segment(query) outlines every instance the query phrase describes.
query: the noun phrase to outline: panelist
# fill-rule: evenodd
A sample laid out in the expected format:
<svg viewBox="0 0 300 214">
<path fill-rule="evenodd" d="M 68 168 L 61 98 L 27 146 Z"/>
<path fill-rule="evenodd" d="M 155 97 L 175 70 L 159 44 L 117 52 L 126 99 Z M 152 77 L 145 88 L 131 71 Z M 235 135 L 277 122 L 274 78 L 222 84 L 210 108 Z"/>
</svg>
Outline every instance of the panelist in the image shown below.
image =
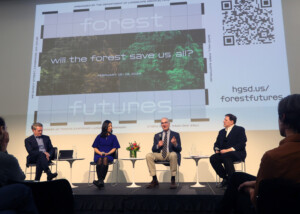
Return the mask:
<svg viewBox="0 0 300 214">
<path fill-rule="evenodd" d="M 151 183 L 147 185 L 148 190 L 159 186 L 156 174 L 155 161 L 159 160 L 160 161 L 170 161 L 171 180 L 171 184 L 170 189 L 177 189 L 175 178 L 177 171 L 177 164 L 180 165 L 180 153 L 182 149 L 181 146 L 181 142 L 179 133 L 170 130 L 170 123 L 168 118 L 161 118 L 161 126 L 164 131 L 157 133 L 154 137 L 154 141 L 152 149 L 152 153 L 146 154 L 146 159 L 150 174 L 152 177 Z"/>
<path fill-rule="evenodd" d="M 246 157 L 246 151 L 245 149 L 247 140 L 244 128 L 236 125 L 237 117 L 232 114 L 226 114 L 223 122 L 225 128 L 219 131 L 216 142 L 214 144 L 214 148 L 215 153 L 210 158 L 210 162 L 212 166 L 220 178 L 221 177 L 223 179 L 221 183 L 217 185 L 218 188 L 222 188 L 227 186 L 229 177 L 235 172 L 235 170 L 233 162 L 238 161 L 244 161 Z"/>
<path fill-rule="evenodd" d="M 116 136 L 112 134 L 112 122 L 106 119 L 103 123 L 102 127 L 102 131 L 96 138 L 92 146 L 94 149 L 94 161 L 96 164 L 96 171 L 98 179 L 98 180 L 93 181 L 93 184 L 97 186 L 99 189 L 104 186 L 104 181 L 108 170 L 108 166 L 109 162 L 113 162 L 113 155 L 120 146 L 118 140 Z"/>
<path fill-rule="evenodd" d="M 30 164 L 36 164 L 36 170 L 35 181 L 39 181 L 41 177 L 43 170 L 47 175 L 47 180 L 50 181 L 54 178 L 57 177 L 57 173 L 52 173 L 49 167 L 49 163 L 54 159 L 54 149 L 50 140 L 49 136 L 43 135 L 43 125 L 40 123 L 34 123 L 31 127 L 33 132 L 33 135 L 25 139 L 25 146 L 28 153 L 27 159 L 27 163 Z"/>
</svg>

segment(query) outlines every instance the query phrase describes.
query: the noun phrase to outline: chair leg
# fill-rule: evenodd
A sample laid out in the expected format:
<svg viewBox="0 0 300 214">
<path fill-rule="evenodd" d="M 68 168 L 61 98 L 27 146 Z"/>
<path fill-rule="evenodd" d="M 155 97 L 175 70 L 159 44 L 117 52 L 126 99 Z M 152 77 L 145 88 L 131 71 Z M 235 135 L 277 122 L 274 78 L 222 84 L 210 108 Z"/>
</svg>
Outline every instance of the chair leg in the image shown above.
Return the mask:
<svg viewBox="0 0 300 214">
<path fill-rule="evenodd" d="M 217 173 L 216 174 L 216 185 L 221 182 L 219 181 L 221 180 Z"/>
<path fill-rule="evenodd" d="M 179 166 L 177 168 L 177 185 L 178 187 L 180 182 L 179 177 L 180 175 Z"/>
<path fill-rule="evenodd" d="M 112 168 L 113 167 L 111 172 L 112 176 L 112 179 L 111 186 L 116 186 L 118 183 L 118 165 L 119 163 L 117 159 L 116 162 L 112 164 Z M 116 174 L 116 179 L 114 179 L 114 169 L 116 166 L 116 173 L 117 175 Z M 114 184 L 113 181 L 116 180 L 116 181 Z"/>
<path fill-rule="evenodd" d="M 116 180 L 116 184 L 118 184 L 118 179 L 119 165 L 119 161 L 117 160 L 116 164 L 116 168 L 117 172 L 116 170 L 117 175 Z"/>
<path fill-rule="evenodd" d="M 88 186 L 92 186 L 90 184 L 90 177 L 91 169 L 91 165 L 90 163 L 89 168 L 88 181 Z"/>
<path fill-rule="evenodd" d="M 32 165 L 30 168 L 30 180 L 32 180 Z"/>
<path fill-rule="evenodd" d="M 93 173 L 93 180 L 95 180 L 95 177 L 96 165 L 91 165 L 91 163 L 89 167 L 88 182 L 88 186 L 92 186 L 92 182 L 90 182 L 91 177 L 91 173 Z M 92 168 L 94 169 L 91 169 Z"/>
<path fill-rule="evenodd" d="M 27 175 L 27 166 L 25 166 L 25 178 Z"/>
</svg>

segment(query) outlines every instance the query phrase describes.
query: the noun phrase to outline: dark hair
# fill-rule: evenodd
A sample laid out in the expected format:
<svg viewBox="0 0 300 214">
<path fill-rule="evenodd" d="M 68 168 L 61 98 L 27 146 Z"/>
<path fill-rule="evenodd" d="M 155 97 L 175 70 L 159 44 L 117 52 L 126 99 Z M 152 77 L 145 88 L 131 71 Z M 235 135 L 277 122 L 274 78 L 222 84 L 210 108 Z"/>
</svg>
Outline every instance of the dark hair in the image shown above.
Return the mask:
<svg viewBox="0 0 300 214">
<path fill-rule="evenodd" d="M 113 123 L 111 121 L 107 120 L 105 120 L 102 125 L 102 131 L 100 135 L 102 137 L 106 137 L 108 133 L 108 127 L 110 123 Z"/>
<path fill-rule="evenodd" d="M 5 121 L 1 116 L 0 119 L 0 127 L 1 127 L 5 128 L 6 124 Z"/>
<path fill-rule="evenodd" d="M 43 127 L 43 125 L 41 123 L 37 122 L 36 122 L 32 124 L 31 129 L 34 130 L 37 128 L 35 127 Z"/>
<path fill-rule="evenodd" d="M 228 116 L 230 120 L 234 122 L 234 124 L 236 124 L 237 118 L 235 115 L 231 114 L 226 114 L 225 117 Z"/>
<path fill-rule="evenodd" d="M 278 105 L 278 110 L 279 120 L 286 125 L 291 129 L 292 129 L 298 133 L 300 133 L 300 94 L 294 94 L 286 97 L 281 100 Z"/>
<path fill-rule="evenodd" d="M 4 136 L 4 134 L 2 130 L 4 130 L 5 133 L 5 129 L 6 125 L 5 121 L 1 116 L 0 118 L 0 145 L 1 149 L 0 149 L 2 152 L 2 145 L 3 141 L 2 143 Z"/>
</svg>

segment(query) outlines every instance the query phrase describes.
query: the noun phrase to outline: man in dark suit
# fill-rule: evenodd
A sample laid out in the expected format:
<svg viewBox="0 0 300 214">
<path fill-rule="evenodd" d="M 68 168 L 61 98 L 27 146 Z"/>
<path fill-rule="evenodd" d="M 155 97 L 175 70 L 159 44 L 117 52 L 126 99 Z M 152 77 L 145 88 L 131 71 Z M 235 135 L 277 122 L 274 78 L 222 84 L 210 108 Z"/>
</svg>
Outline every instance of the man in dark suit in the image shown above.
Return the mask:
<svg viewBox="0 0 300 214">
<path fill-rule="evenodd" d="M 221 183 L 216 186 L 222 188 L 227 186 L 229 177 L 235 172 L 235 170 L 233 162 L 238 161 L 244 161 L 246 157 L 246 150 L 245 150 L 247 138 L 246 139 L 245 128 L 235 125 L 237 117 L 231 114 L 226 114 L 223 122 L 225 129 L 220 130 L 216 141 L 214 144 L 214 149 L 215 153 L 210 158 L 210 162 L 212 166 L 218 175 L 223 179 Z"/>
<path fill-rule="evenodd" d="M 58 173 L 51 173 L 51 171 L 49 168 L 49 164 L 54 158 L 54 149 L 52 145 L 51 141 L 49 137 L 45 135 L 42 135 L 43 129 L 43 125 L 40 123 L 34 123 L 32 126 L 33 135 L 25 139 L 25 146 L 27 151 L 29 155 L 27 157 L 27 164 L 36 163 L 36 172 L 35 181 L 39 181 L 41 177 L 43 171 L 48 174 L 47 175 L 47 180 L 49 181 L 56 177 Z"/>
<path fill-rule="evenodd" d="M 147 188 L 151 189 L 157 187 L 159 184 L 156 175 L 155 161 L 158 160 L 166 161 L 170 161 L 171 180 L 171 184 L 170 189 L 177 189 L 175 178 L 177 171 L 177 164 L 180 165 L 180 157 L 181 159 L 180 153 L 182 149 L 181 146 L 180 136 L 178 132 L 174 132 L 169 129 L 170 125 L 168 118 L 161 118 L 161 125 L 163 132 L 157 133 L 154 137 L 154 143 L 152 149 L 152 153 L 146 154 L 146 159 L 150 174 L 153 178 L 150 184 L 147 185 Z"/>
</svg>

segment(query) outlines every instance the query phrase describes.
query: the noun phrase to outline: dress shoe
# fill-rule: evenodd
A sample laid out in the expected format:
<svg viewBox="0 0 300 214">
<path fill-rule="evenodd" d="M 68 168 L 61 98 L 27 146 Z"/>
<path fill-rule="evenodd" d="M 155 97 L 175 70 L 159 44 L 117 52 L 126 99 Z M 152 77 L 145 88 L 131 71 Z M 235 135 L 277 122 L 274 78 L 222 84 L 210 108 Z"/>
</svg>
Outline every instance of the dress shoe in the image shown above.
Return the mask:
<svg viewBox="0 0 300 214">
<path fill-rule="evenodd" d="M 99 189 L 103 187 L 104 187 L 104 183 L 103 180 L 95 180 L 94 179 L 93 184 L 99 188 Z"/>
<path fill-rule="evenodd" d="M 145 187 L 148 189 L 152 189 L 159 186 L 159 184 L 157 180 L 152 180 L 151 183 L 150 183 Z"/>
<path fill-rule="evenodd" d="M 57 173 L 53 173 L 49 172 L 48 174 L 47 172 L 47 181 L 50 181 L 56 177 L 57 177 L 58 174 Z"/>
<path fill-rule="evenodd" d="M 104 181 L 100 179 L 99 181 L 99 185 L 100 187 L 104 187 Z"/>
<path fill-rule="evenodd" d="M 217 184 L 216 187 L 219 188 L 226 188 L 228 185 L 228 180 L 227 179 L 223 179 L 222 182 Z"/>
<path fill-rule="evenodd" d="M 176 189 L 177 187 L 176 182 L 175 181 L 171 181 L 170 189 Z"/>
</svg>

